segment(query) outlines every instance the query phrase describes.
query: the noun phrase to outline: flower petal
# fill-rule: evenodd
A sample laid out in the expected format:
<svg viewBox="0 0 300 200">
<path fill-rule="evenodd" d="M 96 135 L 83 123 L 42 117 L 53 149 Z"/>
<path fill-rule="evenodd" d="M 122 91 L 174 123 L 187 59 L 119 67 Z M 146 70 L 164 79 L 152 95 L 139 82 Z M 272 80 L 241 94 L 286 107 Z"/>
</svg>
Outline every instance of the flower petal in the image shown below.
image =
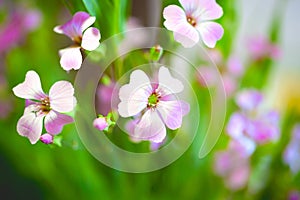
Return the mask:
<svg viewBox="0 0 300 200">
<path fill-rule="evenodd" d="M 213 22 L 203 22 L 198 25 L 197 28 L 200 33 L 202 39 L 205 45 L 211 48 L 214 48 L 216 44 L 216 42 L 222 38 L 224 31 L 221 25 L 217 23 Z"/>
<path fill-rule="evenodd" d="M 35 144 L 39 139 L 41 135 L 42 131 L 43 122 L 43 118 L 42 116 L 38 116 L 37 118 L 36 114 L 31 112 L 32 113 L 27 113 L 22 116 L 19 120 L 17 124 L 17 131 L 19 134 L 20 135 L 26 137 L 30 140 L 31 144 Z"/>
<path fill-rule="evenodd" d="M 160 116 L 168 128 L 169 128 L 173 130 L 180 128 L 182 123 L 182 117 L 188 113 L 190 109 L 190 108 L 189 104 L 183 101 L 160 101 L 158 105 L 157 104 L 157 109 L 159 113 Z"/>
<path fill-rule="evenodd" d="M 171 94 L 179 93 L 179 92 L 183 91 L 184 87 L 181 81 L 177 79 L 172 77 L 168 68 L 167 68 L 163 66 L 161 67 L 160 67 L 158 76 L 159 84 L 158 88 L 157 90 L 162 93 L 161 96 L 165 96 Z"/>
<path fill-rule="evenodd" d="M 35 71 L 28 71 L 26 74 L 25 80 L 24 82 L 19 84 L 13 88 L 13 91 L 15 95 L 21 98 L 28 99 L 32 99 L 39 100 L 44 97 L 46 96 L 43 91 L 41 85 L 40 77 L 39 76 Z"/>
<path fill-rule="evenodd" d="M 174 31 L 174 39 L 182 45 L 183 47 L 188 48 L 192 47 L 198 43 L 199 39 L 199 34 L 197 30 L 197 29 L 192 26 L 187 22 L 185 22 L 177 25 Z"/>
<path fill-rule="evenodd" d="M 55 83 L 54 83 L 50 89 L 49 94 L 50 103 L 50 107 L 54 110 L 60 112 L 71 112 L 76 104 L 76 100 L 74 100 L 74 89 L 71 83 L 67 81 L 59 81 Z"/>
<path fill-rule="evenodd" d="M 99 40 L 100 40 L 101 37 L 100 32 L 97 28 L 90 27 L 85 31 L 83 35 L 81 44 L 82 48 L 87 49 L 85 50 L 91 51 L 95 50 L 100 44 Z"/>
<path fill-rule="evenodd" d="M 61 114 L 52 110 L 46 115 L 45 120 L 45 128 L 48 133 L 53 135 L 57 134 L 61 132 L 64 125 L 67 124 L 71 123 L 74 121 L 73 118 L 67 115 Z"/>
<path fill-rule="evenodd" d="M 84 12 L 77 12 L 73 17 L 72 19 L 67 22 L 63 25 L 60 26 L 56 26 L 54 29 L 55 32 L 60 34 L 64 34 L 66 35 L 72 39 L 82 36 L 82 32 L 94 23 L 96 19 L 95 17 L 91 17 L 88 13 Z"/>
<path fill-rule="evenodd" d="M 227 125 L 227 132 L 232 138 L 237 139 L 243 136 L 245 131 L 247 128 L 248 121 L 246 117 L 242 114 L 237 112 L 235 113 L 233 113 L 229 120 L 228 124 Z"/>
<path fill-rule="evenodd" d="M 164 8 L 163 13 L 163 17 L 164 17 L 166 21 L 164 22 L 164 26 L 169 30 L 170 30 L 174 31 L 178 25 L 179 24 L 186 22 L 186 15 L 182 8 L 178 7 L 180 6 L 173 5 L 171 5 Z"/>
<path fill-rule="evenodd" d="M 132 135 L 132 137 L 140 140 L 147 140 L 149 141 L 158 143 L 163 141 L 166 136 L 166 130 L 165 126 L 159 116 L 157 112 L 154 110 L 148 109 L 144 114 L 139 122 L 136 126 L 134 131 L 134 135 Z"/>
<path fill-rule="evenodd" d="M 199 0 L 179 0 L 180 3 L 186 12 L 186 13 L 190 14 L 195 11 L 195 10 L 199 8 Z"/>
<path fill-rule="evenodd" d="M 221 6 L 217 4 L 215 0 L 200 0 L 198 4 L 198 9 L 195 14 L 196 14 L 196 17 L 200 17 L 198 18 L 202 21 L 212 20 L 220 18 L 223 14 L 223 10 Z"/>
<path fill-rule="evenodd" d="M 68 71 L 72 69 L 77 70 L 81 67 L 82 61 L 82 56 L 80 51 L 80 47 L 72 47 L 61 50 L 60 53 L 61 57 L 60 62 L 61 65 L 64 70 Z"/>
<path fill-rule="evenodd" d="M 136 71 L 133 71 L 130 77 L 130 83 L 122 86 L 119 91 L 119 97 L 121 101 L 118 106 L 118 111 L 121 116 L 124 117 L 134 116 L 135 115 L 142 111 L 147 106 L 148 98 L 152 92 L 152 88 L 148 77 L 143 71 L 139 70 L 134 70 Z"/>
</svg>

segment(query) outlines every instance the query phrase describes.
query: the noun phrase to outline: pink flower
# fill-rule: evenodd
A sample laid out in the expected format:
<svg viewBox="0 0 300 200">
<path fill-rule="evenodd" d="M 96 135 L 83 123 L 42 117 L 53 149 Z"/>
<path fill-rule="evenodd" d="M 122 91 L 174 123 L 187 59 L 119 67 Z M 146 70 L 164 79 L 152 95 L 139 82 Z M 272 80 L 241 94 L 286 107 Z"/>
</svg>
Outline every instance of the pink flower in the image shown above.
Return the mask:
<svg viewBox="0 0 300 200">
<path fill-rule="evenodd" d="M 158 82 L 151 83 L 147 75 L 143 71 L 139 70 L 133 71 L 130 77 L 130 83 L 121 87 L 119 91 L 119 97 L 121 101 L 118 106 L 118 111 L 121 117 L 129 117 L 141 114 L 141 116 L 134 128 L 132 137 L 138 140 L 147 140 L 158 143 L 162 142 L 166 136 L 166 129 L 165 125 L 172 130 L 178 129 L 181 125 L 183 116 L 189 112 L 189 104 L 183 101 L 177 100 L 175 94 L 183 91 L 184 87 L 182 83 L 179 80 L 172 77 L 169 71 L 166 67 L 160 67 L 158 75 Z"/>
<path fill-rule="evenodd" d="M 102 131 L 106 129 L 109 125 L 105 117 L 100 117 L 96 118 L 93 122 L 93 126 L 99 130 Z"/>
<path fill-rule="evenodd" d="M 44 93 L 41 86 L 41 82 L 38 74 L 34 71 L 29 71 L 26 75 L 25 81 L 22 83 L 14 87 L 13 90 L 14 94 L 19 97 L 27 100 L 27 108 L 26 106 L 23 116 L 19 120 L 17 124 L 17 130 L 20 135 L 28 138 L 32 144 L 35 144 L 40 138 L 42 131 L 44 121 L 46 131 L 51 134 L 55 135 L 61 132 L 64 125 L 73 122 L 73 118 L 67 115 L 60 113 L 68 112 L 72 111 L 76 103 L 76 100 L 74 96 L 74 89 L 70 82 L 64 81 L 59 81 L 52 85 L 48 95 Z"/>
<path fill-rule="evenodd" d="M 271 58 L 276 59 L 280 57 L 281 52 L 278 46 L 274 44 L 267 38 L 263 36 L 258 36 L 254 38 L 251 38 L 248 42 L 248 48 L 253 59 L 258 60 L 260 60 L 266 58 Z"/>
<path fill-rule="evenodd" d="M 41 14 L 39 11 L 35 10 L 27 10 L 25 8 L 21 9 L 17 9 L 17 10 L 12 12 L 12 13 L 9 17 L 9 21 L 6 22 L 5 26 L 1 27 L 0 28 L 0 54 L 8 51 L 19 43 L 23 41 L 26 37 L 27 34 L 37 28 L 40 24 L 41 18 Z"/>
<path fill-rule="evenodd" d="M 100 113 L 104 115 L 106 115 L 112 110 L 116 108 L 112 108 L 112 103 L 113 99 L 112 98 L 114 89 L 116 84 L 115 82 L 111 80 L 112 81 L 108 84 L 100 84 L 97 89 L 97 99 L 96 106 L 98 113 Z"/>
<path fill-rule="evenodd" d="M 57 33 L 66 35 L 73 40 L 74 43 L 75 44 L 67 48 L 63 49 L 59 52 L 61 56 L 60 63 L 64 70 L 68 71 L 72 69 L 76 70 L 80 68 L 83 60 L 81 53 L 81 48 L 90 51 L 94 50 L 100 45 L 99 41 L 101 37 L 100 32 L 97 28 L 92 27 L 88 28 L 90 26 L 95 22 L 96 18 L 84 12 L 76 12 L 73 18 L 63 25 L 54 27 L 54 31 Z"/>
<path fill-rule="evenodd" d="M 227 187 L 233 190 L 237 190 L 241 189 L 245 187 L 249 179 L 250 172 L 250 168 L 249 157 L 245 156 L 243 152 L 244 152 L 243 147 L 245 146 L 237 141 L 232 140 L 229 145 L 228 149 L 224 151 L 220 152 L 217 153 L 215 157 L 214 169 L 217 175 L 218 175 L 224 178 L 224 181 Z"/>
<path fill-rule="evenodd" d="M 280 135 L 279 120 L 279 114 L 275 111 L 271 110 L 271 111 L 258 112 L 258 108 L 261 104 L 263 100 L 262 94 L 258 91 L 251 89 L 240 92 L 237 96 L 236 101 L 239 106 L 241 110 L 232 114 L 227 125 L 227 132 L 232 138 L 237 139 L 241 137 L 246 137 L 252 140 L 256 143 L 260 144 L 264 144 L 271 141 L 275 142 L 279 139 Z"/>
<path fill-rule="evenodd" d="M 175 5 L 171 5 L 165 8 L 163 12 L 163 16 L 166 20 L 163 25 L 169 30 L 173 31 L 175 40 L 182 44 L 185 47 L 191 47 L 195 45 L 199 40 L 199 33 L 205 45 L 211 48 L 215 47 L 217 41 L 221 39 L 223 35 L 224 31 L 221 25 L 215 22 L 210 21 L 220 18 L 223 14 L 223 9 L 213 0 L 178 0 L 183 7 L 183 9 Z"/>
</svg>

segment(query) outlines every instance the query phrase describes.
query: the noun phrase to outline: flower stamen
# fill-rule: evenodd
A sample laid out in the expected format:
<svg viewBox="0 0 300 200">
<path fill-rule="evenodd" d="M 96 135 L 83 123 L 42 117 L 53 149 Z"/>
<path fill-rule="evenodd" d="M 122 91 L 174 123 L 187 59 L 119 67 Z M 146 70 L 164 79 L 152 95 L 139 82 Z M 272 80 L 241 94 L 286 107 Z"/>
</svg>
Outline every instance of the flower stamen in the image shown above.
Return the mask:
<svg viewBox="0 0 300 200">
<path fill-rule="evenodd" d="M 190 24 L 194 27 L 195 27 L 197 23 L 196 22 L 196 21 L 193 17 L 189 16 L 187 16 L 187 20 L 189 24 Z"/>
</svg>

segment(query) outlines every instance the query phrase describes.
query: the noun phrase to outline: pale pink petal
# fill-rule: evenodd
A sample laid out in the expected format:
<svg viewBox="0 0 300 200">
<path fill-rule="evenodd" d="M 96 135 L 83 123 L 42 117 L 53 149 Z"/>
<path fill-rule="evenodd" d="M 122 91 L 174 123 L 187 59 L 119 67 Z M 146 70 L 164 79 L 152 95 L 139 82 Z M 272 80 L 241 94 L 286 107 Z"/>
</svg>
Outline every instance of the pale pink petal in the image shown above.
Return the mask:
<svg viewBox="0 0 300 200">
<path fill-rule="evenodd" d="M 174 5 L 170 5 L 165 8 L 163 12 L 163 17 L 164 17 L 166 21 L 164 22 L 164 26 L 169 30 L 175 31 L 178 24 L 185 23 L 187 22 L 186 15 L 183 10 L 183 9 L 178 6 Z"/>
<path fill-rule="evenodd" d="M 146 107 L 148 102 L 148 98 L 152 92 L 152 89 L 149 78 L 147 76 L 143 71 L 139 70 L 134 70 L 130 76 L 130 80 L 129 84 L 127 84 L 121 87 L 119 91 L 119 97 L 121 101 L 118 106 L 118 111 L 121 116 L 124 117 L 134 116 L 135 115 L 142 111 Z"/>
<path fill-rule="evenodd" d="M 99 40 L 100 40 L 101 37 L 100 32 L 97 28 L 90 27 L 92 28 L 88 28 L 84 33 L 82 38 L 82 42 L 81 44 L 82 48 L 87 49 L 85 50 L 91 51 L 95 50 L 100 44 Z"/>
<path fill-rule="evenodd" d="M 37 117 L 36 114 L 31 112 L 32 113 L 27 113 L 22 116 L 19 120 L 17 124 L 17 131 L 19 134 L 20 135 L 26 137 L 30 140 L 31 144 L 35 144 L 39 139 L 41 135 L 42 131 L 43 121 L 43 117 Z"/>
<path fill-rule="evenodd" d="M 199 34 L 196 28 L 195 28 L 187 22 L 179 24 L 178 24 L 174 30 L 174 39 L 182 45 L 183 47 L 188 48 L 192 47 L 197 44 L 197 43 L 199 40 Z"/>
<path fill-rule="evenodd" d="M 184 87 L 181 81 L 175 78 L 174 79 L 170 73 L 169 69 L 163 66 L 161 68 L 160 66 L 158 77 L 159 81 L 159 85 L 157 90 L 160 92 L 162 92 L 161 96 L 163 96 L 171 94 L 179 93 L 183 91 Z"/>
<path fill-rule="evenodd" d="M 160 101 L 158 105 L 157 104 L 157 109 L 159 113 L 160 116 L 168 128 L 169 128 L 173 130 L 177 129 L 181 127 L 182 121 L 183 116 L 187 114 L 188 113 L 190 109 L 189 104 L 183 101 Z"/>
<path fill-rule="evenodd" d="M 63 69 L 67 71 L 72 70 L 72 69 L 77 70 L 81 67 L 82 61 L 82 56 L 80 51 L 80 47 L 69 47 L 71 48 L 67 48 L 60 51 L 61 59 L 60 58 L 60 63 Z"/>
<path fill-rule="evenodd" d="M 59 81 L 55 83 L 54 83 L 50 89 L 49 94 L 50 103 L 50 107 L 54 110 L 60 112 L 68 112 L 72 111 L 76 103 L 76 101 L 74 101 L 74 89 L 71 83 L 66 81 Z"/>
<path fill-rule="evenodd" d="M 199 67 L 197 71 L 198 71 L 197 76 L 197 80 L 200 84 L 201 86 L 206 87 L 213 87 L 217 83 L 218 75 L 218 71 L 212 67 L 208 67 L 204 66 L 203 67 Z"/>
<path fill-rule="evenodd" d="M 68 36 L 72 39 L 82 36 L 82 32 L 94 23 L 96 19 L 95 17 L 91 17 L 88 13 L 84 12 L 77 12 L 73 17 L 72 19 L 67 22 L 63 25 L 59 26 L 56 26 L 54 29 L 55 32 L 60 34 L 64 34 Z"/>
<path fill-rule="evenodd" d="M 134 131 L 134 135 L 132 135 L 132 137 L 140 140 L 147 140 L 149 141 L 158 143 L 163 141 L 166 136 L 166 130 L 165 126 L 163 122 L 160 118 L 157 112 L 154 110 L 148 109 L 144 114 L 139 122 L 136 126 Z"/>
<path fill-rule="evenodd" d="M 34 71 L 28 71 L 26 74 L 25 80 L 24 82 L 19 84 L 13 88 L 13 91 L 15 95 L 21 98 L 28 99 L 32 99 L 39 100 L 44 97 L 45 97 L 45 95 L 42 89 L 41 84 L 40 78 L 38 74 Z"/>
<path fill-rule="evenodd" d="M 211 48 L 214 48 L 216 44 L 216 42 L 222 38 L 224 31 L 221 25 L 217 23 L 213 22 L 203 22 L 198 25 L 197 28 L 200 33 L 202 39 L 205 45 Z"/>
<path fill-rule="evenodd" d="M 64 125 L 71 123 L 74 121 L 73 118 L 67 115 L 61 114 L 52 110 L 46 115 L 45 120 L 45 128 L 47 132 L 53 135 L 60 133 L 62 130 Z"/>
<path fill-rule="evenodd" d="M 191 14 L 191 12 L 195 11 L 199 6 L 199 0 L 179 0 L 180 3 L 184 9 L 187 13 Z"/>
<path fill-rule="evenodd" d="M 199 2 L 198 6 L 199 6 L 197 11 L 195 11 L 195 15 L 199 20 L 196 21 L 203 21 L 212 20 L 220 18 L 223 14 L 223 10 L 222 7 L 217 4 L 215 0 L 201 0 L 197 1 Z"/>
</svg>

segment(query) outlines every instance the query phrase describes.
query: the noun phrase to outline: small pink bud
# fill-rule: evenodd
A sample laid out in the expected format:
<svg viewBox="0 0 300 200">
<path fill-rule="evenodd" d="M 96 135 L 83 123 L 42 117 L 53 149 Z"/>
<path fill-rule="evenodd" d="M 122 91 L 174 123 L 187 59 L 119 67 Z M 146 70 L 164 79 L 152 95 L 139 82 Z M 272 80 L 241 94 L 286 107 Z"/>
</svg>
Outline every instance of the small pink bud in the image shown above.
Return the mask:
<svg viewBox="0 0 300 200">
<path fill-rule="evenodd" d="M 99 130 L 102 131 L 108 127 L 109 125 L 107 122 L 105 117 L 98 117 L 100 118 L 96 118 L 93 122 L 93 126 Z"/>
<path fill-rule="evenodd" d="M 53 142 L 53 136 L 47 133 L 42 135 L 41 134 L 40 141 L 43 142 L 45 144 L 52 144 Z"/>
</svg>

